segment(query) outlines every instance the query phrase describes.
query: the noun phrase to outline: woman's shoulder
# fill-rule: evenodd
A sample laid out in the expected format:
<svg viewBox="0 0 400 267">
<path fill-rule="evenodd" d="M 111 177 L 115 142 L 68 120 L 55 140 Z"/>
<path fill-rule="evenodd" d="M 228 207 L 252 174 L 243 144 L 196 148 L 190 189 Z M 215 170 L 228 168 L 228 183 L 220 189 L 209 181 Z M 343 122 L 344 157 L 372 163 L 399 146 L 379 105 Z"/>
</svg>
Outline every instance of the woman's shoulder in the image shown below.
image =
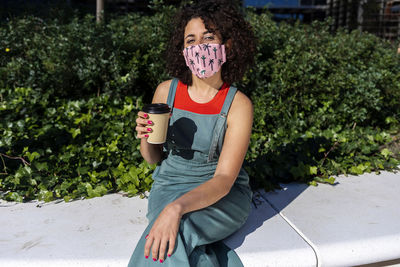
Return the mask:
<svg viewBox="0 0 400 267">
<path fill-rule="evenodd" d="M 166 80 L 158 85 L 154 94 L 152 103 L 166 103 L 167 101 L 169 90 L 172 80 Z"/>
<path fill-rule="evenodd" d="M 252 112 L 253 108 L 252 102 L 251 102 L 250 98 L 240 91 L 238 90 L 236 93 L 231 106 L 231 110 L 235 111 L 236 112 L 246 112 L 244 111 L 250 112 L 248 111 Z"/>
<path fill-rule="evenodd" d="M 253 117 L 253 106 L 251 100 L 245 94 L 240 91 L 237 91 L 231 105 L 228 115 L 228 124 L 242 121 L 252 121 Z"/>
<path fill-rule="evenodd" d="M 229 130 L 229 134 L 238 137 L 244 137 L 247 141 L 250 136 L 251 131 L 253 122 L 253 106 L 251 100 L 243 92 L 237 91 L 234 98 L 228 113 L 227 120 L 227 125 Z"/>
</svg>

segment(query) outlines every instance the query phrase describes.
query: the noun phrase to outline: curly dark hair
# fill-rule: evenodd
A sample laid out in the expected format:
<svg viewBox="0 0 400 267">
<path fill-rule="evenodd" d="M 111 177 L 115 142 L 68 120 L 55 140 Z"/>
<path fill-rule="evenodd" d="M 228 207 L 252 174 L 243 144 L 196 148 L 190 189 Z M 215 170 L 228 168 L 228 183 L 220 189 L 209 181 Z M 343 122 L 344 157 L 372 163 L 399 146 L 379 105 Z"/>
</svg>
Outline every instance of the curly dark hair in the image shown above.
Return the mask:
<svg viewBox="0 0 400 267">
<path fill-rule="evenodd" d="M 186 65 L 182 52 L 184 48 L 184 33 L 187 23 L 194 18 L 201 18 L 203 21 L 207 30 L 214 33 L 217 32 L 221 35 L 223 45 L 230 39 L 230 49 L 226 49 L 226 61 L 222 66 L 222 80 L 229 84 L 240 81 L 246 71 L 253 63 L 256 50 L 256 40 L 251 27 L 240 12 L 237 6 L 226 0 L 202 0 L 192 5 L 184 6 L 175 17 L 174 29 L 166 50 L 167 70 L 170 75 L 177 78 L 187 85 L 192 85 L 192 74 L 190 70 Z"/>
</svg>

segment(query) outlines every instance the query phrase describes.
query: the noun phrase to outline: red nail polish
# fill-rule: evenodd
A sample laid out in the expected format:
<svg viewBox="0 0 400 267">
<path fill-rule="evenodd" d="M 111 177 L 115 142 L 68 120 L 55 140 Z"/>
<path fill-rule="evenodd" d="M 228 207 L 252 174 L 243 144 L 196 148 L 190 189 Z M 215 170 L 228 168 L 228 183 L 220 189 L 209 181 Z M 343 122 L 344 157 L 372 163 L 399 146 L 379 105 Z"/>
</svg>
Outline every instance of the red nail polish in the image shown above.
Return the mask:
<svg viewBox="0 0 400 267">
<path fill-rule="evenodd" d="M 145 256 L 145 257 L 147 260 L 149 256 Z"/>
<path fill-rule="evenodd" d="M 147 128 L 147 131 L 150 132 L 151 132 L 152 129 L 151 128 Z"/>
<path fill-rule="evenodd" d="M 168 254 L 168 257 L 171 257 L 171 254 Z"/>
<path fill-rule="evenodd" d="M 157 261 L 154 257 L 153 260 L 153 261 Z"/>
<path fill-rule="evenodd" d="M 152 125 L 150 124 L 153 124 L 153 122 L 149 120 L 148 123 L 148 124 Z"/>
<path fill-rule="evenodd" d="M 148 137 L 150 136 L 146 134 L 146 135 L 143 136 Z"/>
<path fill-rule="evenodd" d="M 146 114 L 144 114 L 144 118 L 148 118 L 148 115 Z"/>
<path fill-rule="evenodd" d="M 145 237 L 145 239 L 147 239 L 149 235 L 148 233 Z"/>
<path fill-rule="evenodd" d="M 160 263 L 163 263 L 163 261 L 164 260 L 160 259 Z"/>
</svg>

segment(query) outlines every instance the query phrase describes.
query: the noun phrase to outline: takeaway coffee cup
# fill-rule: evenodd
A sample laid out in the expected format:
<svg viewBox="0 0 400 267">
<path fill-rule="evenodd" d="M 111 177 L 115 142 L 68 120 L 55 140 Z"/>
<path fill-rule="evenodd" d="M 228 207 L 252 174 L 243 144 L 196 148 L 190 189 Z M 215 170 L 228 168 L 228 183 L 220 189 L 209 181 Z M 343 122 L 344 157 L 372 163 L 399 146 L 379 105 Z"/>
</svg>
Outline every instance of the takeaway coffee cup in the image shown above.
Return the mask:
<svg viewBox="0 0 400 267">
<path fill-rule="evenodd" d="M 165 143 L 166 139 L 167 132 L 170 113 L 171 110 L 167 104 L 159 103 L 156 103 L 147 105 L 142 110 L 149 115 L 149 119 L 154 123 L 151 125 L 152 132 L 148 133 L 149 137 L 148 136 L 147 142 L 153 144 L 161 144 Z"/>
</svg>

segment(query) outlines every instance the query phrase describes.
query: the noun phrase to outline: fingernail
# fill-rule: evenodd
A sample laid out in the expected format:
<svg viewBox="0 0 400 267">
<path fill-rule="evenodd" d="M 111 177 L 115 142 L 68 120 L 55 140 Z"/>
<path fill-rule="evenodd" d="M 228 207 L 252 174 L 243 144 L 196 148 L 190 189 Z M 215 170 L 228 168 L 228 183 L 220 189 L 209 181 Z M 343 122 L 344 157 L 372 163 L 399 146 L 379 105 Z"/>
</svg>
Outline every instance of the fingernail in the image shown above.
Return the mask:
<svg viewBox="0 0 400 267">
<path fill-rule="evenodd" d="M 168 254 L 168 257 L 171 257 L 171 254 Z"/>
<path fill-rule="evenodd" d="M 144 114 L 144 118 L 147 118 L 149 116 L 146 114 Z"/>
<path fill-rule="evenodd" d="M 145 257 L 147 260 L 149 256 L 145 256 Z"/>
<path fill-rule="evenodd" d="M 157 259 L 153 258 L 153 261 L 157 261 Z"/>
<path fill-rule="evenodd" d="M 160 259 L 160 263 L 163 263 L 163 261 L 164 260 Z"/>
<path fill-rule="evenodd" d="M 150 132 L 151 132 L 152 129 L 151 128 L 147 128 L 147 131 Z"/>
<path fill-rule="evenodd" d="M 152 125 L 150 124 L 153 124 L 153 122 L 149 120 L 148 123 L 148 124 Z"/>
<path fill-rule="evenodd" d="M 145 237 L 145 239 L 147 239 L 149 235 L 148 233 Z"/>
<path fill-rule="evenodd" d="M 143 136 L 148 137 L 150 136 L 146 134 L 146 135 Z"/>
</svg>

